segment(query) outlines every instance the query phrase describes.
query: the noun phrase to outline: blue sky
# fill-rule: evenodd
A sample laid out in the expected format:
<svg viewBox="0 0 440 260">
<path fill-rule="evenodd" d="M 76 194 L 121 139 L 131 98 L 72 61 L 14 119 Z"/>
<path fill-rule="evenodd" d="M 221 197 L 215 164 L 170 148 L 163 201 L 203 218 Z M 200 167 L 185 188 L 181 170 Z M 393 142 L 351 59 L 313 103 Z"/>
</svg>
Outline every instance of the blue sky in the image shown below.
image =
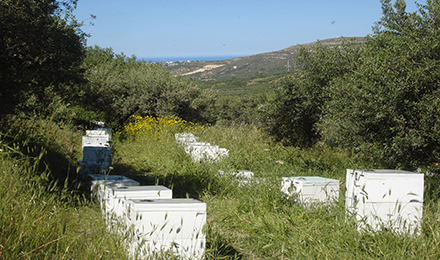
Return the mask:
<svg viewBox="0 0 440 260">
<path fill-rule="evenodd" d="M 342 36 L 346 37 L 365 36 L 373 32 L 371 28 L 382 15 L 380 0 L 273 0 L 267 1 L 249 0 L 79 0 L 75 15 L 78 20 L 85 20 L 92 14 L 97 17 L 93 22 L 95 26 L 84 26 L 82 30 L 91 35 L 87 42 L 89 46 L 111 47 L 117 53 L 123 53 L 128 56 L 135 55 L 139 58 L 151 58 L 229 56 L 244 56 L 279 50 L 293 45 Z M 408 11 L 415 11 L 416 7 L 413 2 L 407 1 Z"/>
</svg>

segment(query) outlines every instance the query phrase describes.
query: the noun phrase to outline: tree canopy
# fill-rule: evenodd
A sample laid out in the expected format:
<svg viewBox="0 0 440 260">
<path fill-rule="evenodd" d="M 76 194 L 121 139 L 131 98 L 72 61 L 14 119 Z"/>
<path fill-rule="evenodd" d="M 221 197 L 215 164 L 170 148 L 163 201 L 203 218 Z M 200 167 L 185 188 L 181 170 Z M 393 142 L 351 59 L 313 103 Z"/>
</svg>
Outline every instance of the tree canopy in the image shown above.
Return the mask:
<svg viewBox="0 0 440 260">
<path fill-rule="evenodd" d="M 103 112 L 108 122 L 117 121 L 122 125 L 131 115 L 170 116 L 198 122 L 203 121 L 205 117 L 205 108 L 213 102 L 214 93 L 201 87 L 193 80 L 174 76 L 159 64 L 147 63 L 143 61 L 137 61 L 135 56 L 130 58 L 122 54 L 115 54 L 111 48 L 101 48 L 96 46 L 87 49 L 87 54 L 83 64 L 86 78 L 88 82 L 85 86 L 86 98 L 93 109 Z"/>
<path fill-rule="evenodd" d="M 303 69 L 273 89 L 272 119 L 268 125 L 269 129 L 282 139 L 287 137 L 289 143 L 299 145 L 310 144 L 320 140 L 328 144 L 350 148 L 360 157 L 369 158 L 384 167 L 413 169 L 421 164 L 428 164 L 439 160 L 440 135 L 438 130 L 440 126 L 440 69 L 439 65 L 440 5 L 439 1 L 427 1 L 426 5 L 419 5 L 419 11 L 411 13 L 407 12 L 405 1 L 397 0 L 394 4 L 389 0 L 382 0 L 383 17 L 376 24 L 372 35 L 368 37 L 367 42 L 359 45 L 347 42 L 341 46 L 328 47 L 318 44 L 310 49 L 302 49 L 297 66 Z"/>
<path fill-rule="evenodd" d="M 61 3 L 54 0 L 31 0 L 27 1 L 17 0 L 1 0 L 0 5 L 0 77 L 2 84 L 0 91 L 0 113 L 10 112 L 19 104 L 23 104 L 31 95 L 43 104 L 47 96 L 46 91 L 49 87 L 54 91 L 63 95 L 72 94 L 66 86 L 80 79 L 80 72 L 79 68 L 84 52 L 84 35 L 78 28 L 75 22 L 71 23 L 62 16 L 63 12 L 70 13 L 76 1 Z"/>
</svg>

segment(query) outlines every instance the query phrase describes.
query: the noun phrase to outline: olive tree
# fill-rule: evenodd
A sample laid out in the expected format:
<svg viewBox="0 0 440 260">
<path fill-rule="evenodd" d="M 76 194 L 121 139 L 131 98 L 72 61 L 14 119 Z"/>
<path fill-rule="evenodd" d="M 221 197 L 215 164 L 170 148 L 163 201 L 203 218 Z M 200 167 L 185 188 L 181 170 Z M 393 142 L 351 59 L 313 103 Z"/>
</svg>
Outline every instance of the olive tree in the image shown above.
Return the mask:
<svg viewBox="0 0 440 260">
<path fill-rule="evenodd" d="M 78 29 L 78 25 L 73 19 L 69 21 L 62 16 L 63 12 L 70 14 L 77 1 L 61 3 L 54 0 L 31 0 L 27 1 L 15 0 L 1 0 L 0 5 L 0 78 L 2 86 L 0 90 L 0 114 L 11 112 L 19 104 L 24 104 L 29 97 L 33 97 L 39 103 L 45 103 L 48 88 L 62 95 L 69 95 L 73 93 L 69 86 L 74 82 L 78 82 L 80 78 L 79 66 L 84 53 L 84 34 Z"/>
<path fill-rule="evenodd" d="M 439 161 L 440 134 L 437 130 L 440 126 L 439 102 L 440 78 L 440 26 L 440 2 L 428 0 L 426 5 L 419 5 L 419 12 L 407 13 L 405 1 L 399 0 L 393 4 L 388 0 L 382 0 L 383 16 L 374 29 L 374 33 L 363 47 L 356 70 L 334 79 L 329 89 L 329 100 L 326 104 L 325 112 L 319 127 L 324 141 L 331 144 L 354 148 L 358 155 L 373 160 L 383 167 L 413 169 L 422 164 L 430 164 Z"/>
<path fill-rule="evenodd" d="M 352 71 L 355 69 L 357 60 L 359 55 L 359 45 L 355 43 L 352 39 L 343 40 L 341 45 L 329 46 L 324 46 L 319 42 L 311 47 L 302 47 L 299 52 L 295 61 L 295 65 L 297 69 L 292 75 L 280 81 L 272 86 L 272 90 L 268 95 L 266 104 L 264 108 L 266 112 L 263 120 L 266 126 L 266 130 L 275 137 L 276 140 L 281 141 L 285 144 L 299 146 L 310 146 L 320 139 L 320 134 L 317 128 L 317 124 L 323 114 L 323 107 L 328 98 L 328 89 L 332 80 Z"/>
<path fill-rule="evenodd" d="M 97 46 L 88 49 L 83 66 L 87 83 L 84 90 L 90 107 L 95 110 L 101 111 L 109 122 L 117 121 L 121 125 L 132 115 L 171 116 L 194 121 L 204 121 L 204 110 L 214 103 L 215 94 L 204 89 L 193 80 L 174 76 L 159 64 L 149 63 L 139 61 L 134 57 L 127 57 L 122 54 L 115 54 L 111 48 L 101 48 Z"/>
</svg>

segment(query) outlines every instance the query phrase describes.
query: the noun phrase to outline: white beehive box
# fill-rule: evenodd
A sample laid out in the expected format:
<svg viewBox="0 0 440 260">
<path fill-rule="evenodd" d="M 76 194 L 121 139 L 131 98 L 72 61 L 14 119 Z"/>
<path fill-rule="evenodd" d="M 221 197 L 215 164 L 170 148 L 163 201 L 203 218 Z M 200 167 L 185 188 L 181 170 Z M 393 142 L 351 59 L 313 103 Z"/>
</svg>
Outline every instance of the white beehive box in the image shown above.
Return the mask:
<svg viewBox="0 0 440 260">
<path fill-rule="evenodd" d="M 102 137 L 107 138 L 107 141 L 110 141 L 110 137 L 111 138 L 109 134 L 107 134 L 107 131 L 103 130 L 86 130 L 86 136 L 93 137 Z"/>
<path fill-rule="evenodd" d="M 224 177 L 226 178 L 231 177 L 238 182 L 239 182 L 239 186 L 246 185 L 255 185 L 261 183 L 265 181 L 265 178 L 254 178 L 254 173 L 250 171 L 246 170 L 227 171 L 225 172 L 222 170 L 218 170 L 219 175 Z"/>
<path fill-rule="evenodd" d="M 191 151 L 191 158 L 192 158 L 194 162 L 207 161 L 212 161 L 217 160 L 219 147 L 215 145 L 204 145 L 200 146 L 193 146 L 193 148 Z"/>
<path fill-rule="evenodd" d="M 309 176 L 305 177 L 282 177 L 282 186 L 281 191 L 290 196 L 294 195 L 292 194 L 297 194 L 300 202 L 304 204 L 309 204 L 315 202 L 331 202 L 337 200 L 339 197 L 339 180 L 321 177 L 313 176 Z"/>
<path fill-rule="evenodd" d="M 191 143 L 186 143 L 184 150 L 185 150 L 185 153 L 190 154 L 191 154 L 193 150 L 198 149 L 202 148 L 200 147 L 209 146 L 210 144 L 211 143 L 203 142 L 189 142 Z"/>
<path fill-rule="evenodd" d="M 93 136 L 106 135 L 106 136 L 108 135 L 106 131 L 104 130 L 86 130 L 86 136 Z"/>
<path fill-rule="evenodd" d="M 216 158 L 221 159 L 229 156 L 229 150 L 225 148 L 219 148 L 218 153 L 218 157 Z"/>
<path fill-rule="evenodd" d="M 195 135 L 191 133 L 175 133 L 175 137 L 177 141 L 178 138 L 185 137 L 195 137 Z"/>
<path fill-rule="evenodd" d="M 194 199 L 159 199 L 147 200 L 134 199 L 129 201 L 129 220 L 136 235 L 129 246 L 133 255 L 139 254 L 144 255 L 145 251 L 152 252 L 170 252 L 188 259 L 202 259 L 205 248 L 206 240 L 203 231 L 203 227 L 206 223 L 206 204 Z"/>
<path fill-rule="evenodd" d="M 225 148 L 220 148 L 217 146 L 213 146 L 213 148 L 208 151 L 207 150 L 206 156 L 209 161 L 217 161 L 223 159 L 229 155 L 229 151 Z"/>
<path fill-rule="evenodd" d="M 98 126 L 99 127 L 104 127 L 105 123 L 106 122 L 98 121 L 92 121 L 90 122 Z"/>
<path fill-rule="evenodd" d="M 164 186 L 159 185 L 157 186 L 127 186 L 107 187 L 105 190 L 105 195 L 104 199 L 106 204 L 106 212 L 115 214 L 114 215 L 118 218 L 126 216 L 127 212 L 127 201 L 130 199 L 172 199 L 172 190 Z"/>
<path fill-rule="evenodd" d="M 86 146 L 98 146 L 109 147 L 110 145 L 107 137 L 103 136 L 83 136 L 82 139 L 82 148 L 84 148 Z"/>
<path fill-rule="evenodd" d="M 86 146 L 84 147 L 83 148 L 83 162 L 92 163 L 96 162 L 94 163 L 106 162 L 110 164 L 111 164 L 111 158 L 112 148 L 107 146 Z"/>
<path fill-rule="evenodd" d="M 146 241 L 139 239 L 128 242 L 128 246 L 129 252 L 133 259 L 175 259 L 196 260 L 200 260 L 205 259 L 204 256 L 206 245 L 206 239 L 182 239 L 174 241 L 161 241 L 157 243 L 153 241 Z"/>
<path fill-rule="evenodd" d="M 90 180 L 91 178 L 90 184 L 91 192 L 95 193 L 98 199 L 102 200 L 104 196 L 106 187 L 111 187 L 134 186 L 139 186 L 139 182 L 133 180 L 121 175 L 109 175 L 93 174 L 89 174 Z"/>
<path fill-rule="evenodd" d="M 110 127 L 95 127 L 94 130 L 100 131 L 104 131 L 106 135 L 107 134 L 109 137 L 110 140 L 112 136 L 112 128 Z"/>
<path fill-rule="evenodd" d="M 358 229 L 369 228 L 375 232 L 384 228 L 390 229 L 398 233 L 408 233 L 413 234 L 415 231 L 420 232 L 423 209 L 424 175 L 419 173 L 397 170 L 357 170 L 347 169 L 346 211 L 350 214 L 355 215 L 359 223 Z"/>
<path fill-rule="evenodd" d="M 176 133 L 175 136 L 176 142 L 181 143 L 179 144 L 185 145 L 186 143 L 193 142 L 197 142 L 197 137 L 190 133 Z"/>
</svg>

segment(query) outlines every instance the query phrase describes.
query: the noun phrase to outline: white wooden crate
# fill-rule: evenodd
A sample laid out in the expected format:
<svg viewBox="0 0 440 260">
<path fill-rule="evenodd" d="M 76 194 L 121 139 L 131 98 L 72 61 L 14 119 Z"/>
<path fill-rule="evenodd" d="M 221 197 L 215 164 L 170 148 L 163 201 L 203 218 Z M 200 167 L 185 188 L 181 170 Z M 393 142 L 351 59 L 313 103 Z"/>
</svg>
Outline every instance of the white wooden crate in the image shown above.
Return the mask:
<svg viewBox="0 0 440 260">
<path fill-rule="evenodd" d="M 206 223 L 206 204 L 194 199 L 133 199 L 129 201 L 129 223 L 135 235 L 132 239 L 129 246 L 132 250 L 132 254 L 140 253 L 144 250 L 157 252 L 168 251 L 186 258 L 193 259 L 201 259 L 205 249 L 205 235 L 203 232 L 203 227 Z"/>
<path fill-rule="evenodd" d="M 359 224 L 359 229 L 363 229 L 367 228 L 373 231 L 377 231 L 383 228 L 390 229 L 398 233 L 408 233 L 412 234 L 420 232 L 423 209 L 424 175 L 419 173 L 397 170 L 357 170 L 347 169 L 346 180 L 346 209 L 348 214 L 355 216 Z"/>
<path fill-rule="evenodd" d="M 282 186 L 281 191 L 290 196 L 294 195 L 292 194 L 297 194 L 299 201 L 304 204 L 309 204 L 315 202 L 331 202 L 337 200 L 339 197 L 339 180 L 315 176 L 304 176 L 300 177 L 282 177 Z"/>
</svg>

